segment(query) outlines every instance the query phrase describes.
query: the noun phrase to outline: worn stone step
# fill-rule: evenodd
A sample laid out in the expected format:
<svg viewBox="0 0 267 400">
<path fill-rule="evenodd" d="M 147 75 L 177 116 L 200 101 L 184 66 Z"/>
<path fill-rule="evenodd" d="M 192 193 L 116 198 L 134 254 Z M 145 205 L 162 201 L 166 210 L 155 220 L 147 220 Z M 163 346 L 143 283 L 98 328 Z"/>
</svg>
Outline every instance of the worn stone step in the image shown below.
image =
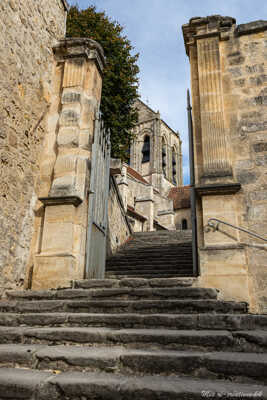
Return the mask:
<svg viewBox="0 0 267 400">
<path fill-rule="evenodd" d="M 129 243 L 120 249 L 118 253 L 115 254 L 118 254 L 125 253 L 129 252 L 130 254 L 134 254 L 134 250 L 138 250 L 138 253 L 148 254 L 159 253 L 165 253 L 169 252 L 169 254 L 190 254 L 192 251 L 192 245 L 190 244 L 185 245 L 173 244 L 169 245 L 163 244 L 157 244 L 155 245 L 154 241 L 150 243 L 139 242 L 141 243 Z"/>
<path fill-rule="evenodd" d="M 89 346 L 96 345 L 105 345 L 109 346 L 118 345 L 133 348 L 181 350 L 190 350 L 209 351 L 213 350 L 220 351 L 255 352 L 260 353 L 266 353 L 267 347 L 267 331 L 245 331 L 236 331 L 232 332 L 224 330 L 185 330 L 163 329 L 118 329 L 103 327 L 33 327 L 29 328 L 25 327 L 0 327 L 0 344 L 10 344 L 14 343 L 25 344 L 49 344 L 47 345 L 77 344 Z"/>
<path fill-rule="evenodd" d="M 115 270 L 109 270 L 109 268 L 106 272 L 106 276 L 108 276 L 108 274 L 116 274 L 117 272 L 121 275 L 129 276 L 133 275 L 133 276 L 137 275 L 138 276 L 142 275 L 144 276 L 148 275 L 148 279 L 151 276 L 157 277 L 159 275 L 161 276 L 165 274 L 167 275 L 171 275 L 175 276 L 177 274 L 178 276 L 182 276 L 184 274 L 189 274 L 193 268 L 189 268 L 189 266 L 186 270 L 185 268 L 181 269 L 180 270 L 178 266 L 176 269 L 156 269 L 152 270 L 140 269 L 127 269 L 126 266 L 123 268 L 119 268 Z"/>
<path fill-rule="evenodd" d="M 170 261 L 176 260 L 180 262 L 189 262 L 192 258 L 192 254 L 185 255 L 177 254 L 168 254 L 168 256 L 163 253 L 157 254 L 158 253 L 153 253 L 150 255 L 144 254 L 129 254 L 128 252 L 124 255 L 117 255 L 107 259 L 107 262 L 114 261 L 112 260 L 119 261 L 123 259 L 124 259 L 128 261 L 134 261 L 138 262 L 142 261 L 148 263 L 150 263 L 150 259 L 152 261 L 156 261 L 158 260 L 162 262 L 162 261 L 166 260 L 172 262 Z"/>
<path fill-rule="evenodd" d="M 136 278 L 128 279 L 123 278 L 121 279 L 85 279 L 73 282 L 73 287 L 75 288 L 88 289 L 92 288 L 117 287 L 190 287 L 194 283 L 196 279 L 192 278 L 165 278 L 167 279 L 161 278 L 162 279 L 154 278 L 155 279 Z"/>
<path fill-rule="evenodd" d="M 235 394 L 241 394 L 243 398 L 259 398 L 262 400 L 267 400 L 267 387 L 262 384 L 251 384 L 231 382 L 227 382 L 220 380 L 198 379 L 173 375 L 169 377 L 148 375 L 144 376 L 128 376 L 117 374 L 73 371 L 54 374 L 51 372 L 37 371 L 29 369 L 22 369 L 2 368 L 0 372 L 0 395 L 2 399 L 8 398 L 11 399 L 58 400 L 64 398 L 70 400 L 84 399 L 119 400 L 179 400 L 186 400 L 190 399 L 199 400 L 203 400 L 203 397 L 212 398 L 219 398 L 223 400 L 228 400 Z"/>
<path fill-rule="evenodd" d="M 193 271 L 192 271 L 185 273 L 181 273 L 181 274 L 176 271 L 176 272 L 171 274 L 167 273 L 157 274 L 131 274 L 133 275 L 121 274 L 120 272 L 116 273 L 110 272 L 106 272 L 106 278 L 113 279 L 125 279 L 129 278 L 142 279 L 166 279 L 170 278 L 174 279 L 179 277 L 182 278 L 193 277 Z"/>
<path fill-rule="evenodd" d="M 161 265 L 164 268 L 168 268 L 179 266 L 183 266 L 187 267 L 191 265 L 192 265 L 192 259 L 181 260 L 176 257 L 173 258 L 168 260 L 163 257 L 164 258 L 156 258 L 154 259 L 150 258 L 130 259 L 126 256 L 121 258 L 108 260 L 106 263 L 106 267 L 113 265 L 123 266 L 123 265 L 127 266 L 129 265 L 134 267 L 138 269 L 142 268 L 142 266 L 150 268 L 154 267 L 160 269 Z"/>
<path fill-rule="evenodd" d="M 24 345 L 19 344 L 15 345 L 0 345 L 0 367 L 23 367 L 42 370 L 55 370 L 66 371 L 70 370 L 110 372 L 125 374 L 159 374 L 163 375 L 174 374 L 181 374 L 185 376 L 195 375 L 194 377 L 217 379 L 222 376 L 226 379 L 246 381 L 246 378 L 251 378 L 256 381 L 267 383 L 267 354 L 232 352 L 207 352 L 164 350 L 148 350 L 128 349 L 120 346 L 108 347 L 64 346 Z"/>
<path fill-rule="evenodd" d="M 247 304 L 228 301 L 209 299 L 204 299 L 198 300 L 194 299 L 182 300 L 102 300 L 63 300 L 47 300 L 15 301 L 0 301 L 0 312 L 22 313 L 60 312 L 82 312 L 99 313 L 103 312 L 126 313 L 134 313 L 138 312 L 143 313 L 198 313 L 202 312 L 233 313 L 247 313 Z"/>
<path fill-rule="evenodd" d="M 91 345 L 94 344 L 122 345 L 135 344 L 142 344 L 148 346 L 153 345 L 166 346 L 170 346 L 175 349 L 177 346 L 198 347 L 216 349 L 226 348 L 234 345 L 234 339 L 230 331 L 194 331 L 190 330 L 144 329 L 119 329 L 91 327 L 37 327 L 33 328 L 21 327 L 0 327 L 0 344 L 11 343 L 36 344 L 40 343 L 53 344 L 63 344 L 67 343 Z"/>
<path fill-rule="evenodd" d="M 105 288 L 83 289 L 70 289 L 52 290 L 34 291 L 30 290 L 20 291 L 13 290 L 6 293 L 7 297 L 12 300 L 44 300 L 49 299 L 53 300 L 68 299 L 106 299 L 104 298 L 113 299 L 146 299 L 158 299 L 156 298 L 169 299 L 217 299 L 218 293 L 217 289 L 202 288 L 182 287 L 174 288 L 176 287 L 167 288 L 169 287 L 161 288 L 142 288 L 123 287 L 119 288 Z"/>
<path fill-rule="evenodd" d="M 192 269 L 192 263 L 188 263 L 186 264 L 175 261 L 174 262 L 166 264 L 167 263 L 162 262 L 154 264 L 155 263 L 146 264 L 130 262 L 111 262 L 106 265 L 106 270 L 107 272 L 111 270 L 118 269 L 129 270 L 133 271 L 137 270 L 138 271 L 143 270 L 147 271 L 151 273 L 151 272 L 160 270 L 169 271 L 175 270 L 177 269 L 181 271 L 185 271 L 189 269 Z"/>
<path fill-rule="evenodd" d="M 147 255 L 160 254 L 177 255 L 181 256 L 186 255 L 184 256 L 190 255 L 192 254 L 192 250 L 191 245 L 186 247 L 184 246 L 167 246 L 163 245 L 159 246 L 153 246 L 153 244 L 148 245 L 148 244 L 140 246 L 133 244 L 129 244 L 121 249 L 120 249 L 118 253 L 116 253 L 117 256 L 122 255 L 129 254 L 129 256 L 137 254 Z"/>
<path fill-rule="evenodd" d="M 192 245 L 192 239 L 187 239 L 183 241 L 175 241 L 177 240 L 170 241 L 158 239 L 154 240 L 153 238 L 148 240 L 147 238 L 142 239 L 140 238 L 141 239 L 129 241 L 124 247 L 126 248 L 129 247 L 129 248 L 133 247 L 144 248 L 153 247 L 158 248 L 162 247 L 162 248 L 166 247 L 173 248 L 190 248 Z"/>
<path fill-rule="evenodd" d="M 28 313 L 24 314 L 10 313 L 0 313 L 0 325 L 9 327 L 24 326 L 82 326 L 124 328 L 155 328 L 180 329 L 184 330 L 187 329 L 205 330 L 209 329 L 216 330 L 229 330 L 233 331 L 240 330 L 267 330 L 267 315 L 239 314 L 212 314 L 208 313 L 200 314 L 148 314 L 126 313 L 122 314 L 112 313 L 63 313 Z"/>
</svg>

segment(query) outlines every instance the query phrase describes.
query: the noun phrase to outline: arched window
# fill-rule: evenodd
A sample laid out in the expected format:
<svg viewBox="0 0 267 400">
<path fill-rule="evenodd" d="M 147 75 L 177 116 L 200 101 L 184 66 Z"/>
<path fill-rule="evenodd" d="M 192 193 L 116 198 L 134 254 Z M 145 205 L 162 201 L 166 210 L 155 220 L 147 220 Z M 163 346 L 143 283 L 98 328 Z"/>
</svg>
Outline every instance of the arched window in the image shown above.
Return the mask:
<svg viewBox="0 0 267 400">
<path fill-rule="evenodd" d="M 144 139 L 144 142 L 142 150 L 143 157 L 142 158 L 142 163 L 149 162 L 150 160 L 150 138 L 147 134 Z"/>
<path fill-rule="evenodd" d="M 177 185 L 177 152 L 174 146 L 172 149 L 172 176 L 173 184 L 176 185 Z"/>
<path fill-rule="evenodd" d="M 130 164 L 130 145 L 125 152 L 125 161 L 129 166 Z"/>
<path fill-rule="evenodd" d="M 187 225 L 187 221 L 188 220 L 184 219 L 182 221 L 182 230 L 187 230 L 188 229 Z"/>
<path fill-rule="evenodd" d="M 162 170 L 165 178 L 167 174 L 166 170 L 167 164 L 167 149 L 166 142 L 164 138 L 162 138 Z"/>
</svg>

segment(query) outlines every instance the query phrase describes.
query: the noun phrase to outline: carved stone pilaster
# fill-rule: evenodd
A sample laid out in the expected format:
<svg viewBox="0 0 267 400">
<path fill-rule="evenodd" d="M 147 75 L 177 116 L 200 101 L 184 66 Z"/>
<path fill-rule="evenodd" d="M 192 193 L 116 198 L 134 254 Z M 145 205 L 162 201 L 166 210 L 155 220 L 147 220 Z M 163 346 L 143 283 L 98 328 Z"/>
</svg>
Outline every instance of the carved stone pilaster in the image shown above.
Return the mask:
<svg viewBox="0 0 267 400">
<path fill-rule="evenodd" d="M 221 81 L 221 73 L 219 47 L 219 37 L 209 37 L 197 40 L 198 65 L 199 77 L 200 107 L 202 134 L 203 158 L 203 173 L 204 177 L 221 176 L 228 176 L 232 174 L 229 155 L 229 151 L 227 149 L 225 129 Z"/>
<path fill-rule="evenodd" d="M 189 55 L 192 66 L 192 95 L 194 126 L 195 144 L 198 148 L 198 156 L 197 169 L 200 174 L 197 178 L 206 180 L 223 177 L 232 177 L 231 159 L 227 142 L 227 134 L 224 121 L 224 112 L 221 70 L 220 51 L 220 40 L 227 40 L 229 36 L 229 31 L 234 28 L 235 20 L 230 17 L 223 17 L 216 15 L 204 18 L 192 18 L 189 23 L 183 26 L 183 32 L 187 54 Z"/>
</svg>

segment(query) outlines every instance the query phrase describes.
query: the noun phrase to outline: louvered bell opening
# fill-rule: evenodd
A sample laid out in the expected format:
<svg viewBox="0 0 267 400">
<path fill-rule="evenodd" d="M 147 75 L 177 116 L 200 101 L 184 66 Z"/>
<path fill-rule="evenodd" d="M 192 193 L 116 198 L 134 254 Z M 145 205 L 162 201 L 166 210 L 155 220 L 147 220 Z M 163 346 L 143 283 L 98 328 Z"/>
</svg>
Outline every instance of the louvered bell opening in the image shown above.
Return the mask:
<svg viewBox="0 0 267 400">
<path fill-rule="evenodd" d="M 165 156 L 166 156 L 166 152 L 167 154 L 166 150 L 166 146 L 163 146 L 162 149 L 162 155 Z"/>
<path fill-rule="evenodd" d="M 144 143 L 142 151 L 143 156 L 142 161 L 142 163 L 147 162 L 150 160 L 150 142 L 149 137 L 146 137 Z"/>
</svg>

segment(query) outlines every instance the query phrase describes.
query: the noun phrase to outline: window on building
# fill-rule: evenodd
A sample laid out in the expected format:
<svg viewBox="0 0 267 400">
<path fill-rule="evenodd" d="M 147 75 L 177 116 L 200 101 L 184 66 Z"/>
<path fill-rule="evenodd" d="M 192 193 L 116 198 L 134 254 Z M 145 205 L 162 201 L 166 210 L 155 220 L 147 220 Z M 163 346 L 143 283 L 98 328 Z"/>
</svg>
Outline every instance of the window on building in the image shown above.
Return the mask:
<svg viewBox="0 0 267 400">
<path fill-rule="evenodd" d="M 172 180 L 174 185 L 177 185 L 177 152 L 174 146 L 172 149 Z"/>
<path fill-rule="evenodd" d="M 166 177 L 167 173 L 166 174 L 167 169 L 166 171 L 167 163 L 167 149 L 166 142 L 163 137 L 162 140 L 162 170 L 165 177 Z"/>
<path fill-rule="evenodd" d="M 142 163 L 149 162 L 150 160 L 150 138 L 147 134 L 144 139 L 144 145 L 143 143 L 142 153 L 143 157 L 142 158 Z"/>
<path fill-rule="evenodd" d="M 129 146 L 126 151 L 126 155 L 125 153 L 126 157 L 125 161 L 129 166 L 130 164 L 130 146 Z"/>
<path fill-rule="evenodd" d="M 188 228 L 187 221 L 188 220 L 184 219 L 182 221 L 182 230 L 187 230 Z"/>
</svg>

